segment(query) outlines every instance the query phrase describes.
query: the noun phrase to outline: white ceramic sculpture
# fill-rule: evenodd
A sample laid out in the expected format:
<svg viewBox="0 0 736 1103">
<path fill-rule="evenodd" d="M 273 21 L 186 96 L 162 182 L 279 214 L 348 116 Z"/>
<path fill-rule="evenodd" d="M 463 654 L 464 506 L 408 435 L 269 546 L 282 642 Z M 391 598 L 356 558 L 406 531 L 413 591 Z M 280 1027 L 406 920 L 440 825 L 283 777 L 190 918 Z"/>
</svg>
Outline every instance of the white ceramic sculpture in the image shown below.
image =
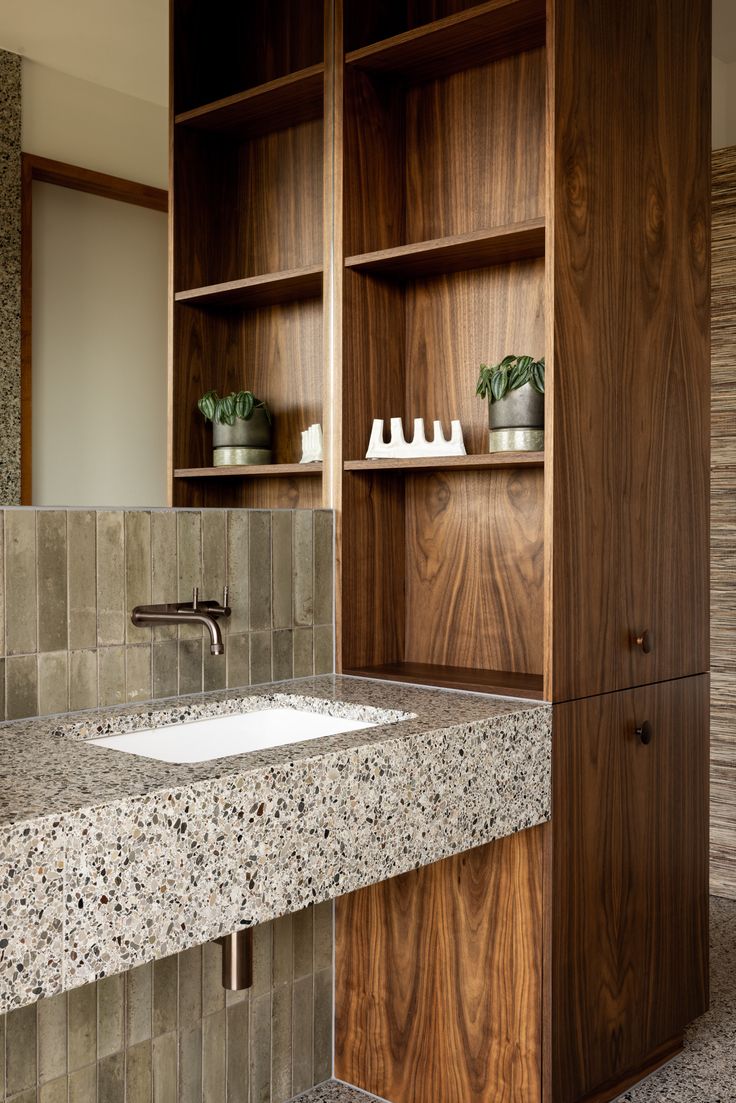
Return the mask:
<svg viewBox="0 0 736 1103">
<path fill-rule="evenodd" d="M 423 418 L 415 418 L 413 438 L 411 442 L 405 441 L 402 418 L 390 418 L 390 439 L 387 444 L 384 440 L 384 419 L 374 419 L 366 459 L 425 457 L 458 456 L 466 455 L 461 424 L 459 420 L 452 420 L 451 425 L 451 436 L 449 440 L 445 438 L 442 424 L 438 419 L 433 422 L 433 440 L 427 441 Z"/>
<path fill-rule="evenodd" d="M 317 424 L 313 424 L 306 430 L 302 432 L 302 449 L 303 453 L 300 463 L 304 464 L 306 463 L 321 462 L 323 459 L 323 436 L 321 425 Z"/>
</svg>

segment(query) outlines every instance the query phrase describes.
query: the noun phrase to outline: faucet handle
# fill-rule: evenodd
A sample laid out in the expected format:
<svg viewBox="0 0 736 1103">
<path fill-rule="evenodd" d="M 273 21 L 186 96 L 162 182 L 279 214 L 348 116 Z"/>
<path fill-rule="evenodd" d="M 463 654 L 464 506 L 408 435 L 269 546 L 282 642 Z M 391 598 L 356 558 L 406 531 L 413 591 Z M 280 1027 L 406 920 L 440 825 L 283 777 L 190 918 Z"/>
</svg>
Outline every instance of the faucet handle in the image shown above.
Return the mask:
<svg viewBox="0 0 736 1103">
<path fill-rule="evenodd" d="M 228 585 L 224 585 L 223 590 L 222 608 L 227 608 L 228 606 L 229 593 L 229 589 Z"/>
<path fill-rule="evenodd" d="M 199 586 L 193 587 L 193 591 L 192 606 L 194 610 L 198 610 L 199 590 Z"/>
</svg>

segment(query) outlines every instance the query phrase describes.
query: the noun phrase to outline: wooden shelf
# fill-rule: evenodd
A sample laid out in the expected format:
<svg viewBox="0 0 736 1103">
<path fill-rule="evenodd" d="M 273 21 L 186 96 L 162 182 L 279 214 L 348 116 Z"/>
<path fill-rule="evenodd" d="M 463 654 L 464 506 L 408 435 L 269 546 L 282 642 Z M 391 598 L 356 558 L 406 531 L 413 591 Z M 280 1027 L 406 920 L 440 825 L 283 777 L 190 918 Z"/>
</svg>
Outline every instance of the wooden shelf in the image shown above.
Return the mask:
<svg viewBox="0 0 736 1103">
<path fill-rule="evenodd" d="M 176 302 L 194 305 L 232 306 L 255 307 L 275 305 L 302 299 L 319 297 L 322 293 L 323 268 L 316 265 L 285 271 L 265 274 L 177 292 L 175 296 Z"/>
<path fill-rule="evenodd" d="M 178 126 L 187 126 L 214 132 L 238 131 L 252 135 L 267 133 L 321 117 L 323 113 L 324 87 L 324 64 L 318 64 L 234 95 L 177 115 L 175 121 Z"/>
<path fill-rule="evenodd" d="M 396 472 L 418 470 L 479 470 L 493 468 L 532 467 L 544 467 L 544 452 L 506 452 L 461 456 L 404 458 L 396 459 L 368 459 L 344 462 L 345 471 L 369 473 L 378 472 Z"/>
<path fill-rule="evenodd" d="M 304 477 L 321 476 L 323 467 L 322 463 L 302 464 L 275 464 L 251 466 L 229 466 L 175 469 L 174 477 L 178 479 L 203 479 L 233 477 L 248 478 Z"/>
<path fill-rule="evenodd" d="M 408 662 L 397 662 L 355 669 L 347 669 L 342 672 L 347 675 L 419 684 L 477 692 L 517 697 L 534 700 L 543 700 L 543 676 L 539 675 Z"/>
<path fill-rule="evenodd" d="M 346 64 L 379 73 L 398 74 L 414 80 L 430 79 L 483 64 L 523 51 L 543 46 L 545 42 L 545 6 L 542 0 L 489 0 L 470 9 L 348 53 L 345 60 Z"/>
<path fill-rule="evenodd" d="M 545 219 L 538 218 L 507 226 L 461 234 L 373 252 L 346 258 L 345 266 L 355 271 L 402 279 L 435 275 L 542 257 L 545 250 Z"/>
</svg>

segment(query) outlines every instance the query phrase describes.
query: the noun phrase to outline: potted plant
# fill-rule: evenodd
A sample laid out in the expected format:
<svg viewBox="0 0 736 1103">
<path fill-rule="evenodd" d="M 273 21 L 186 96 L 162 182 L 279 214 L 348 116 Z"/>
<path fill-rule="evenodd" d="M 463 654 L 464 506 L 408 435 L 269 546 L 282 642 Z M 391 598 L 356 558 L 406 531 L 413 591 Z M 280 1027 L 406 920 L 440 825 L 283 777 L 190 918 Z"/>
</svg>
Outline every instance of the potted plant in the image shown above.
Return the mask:
<svg viewBox="0 0 736 1103">
<path fill-rule="evenodd" d="M 542 451 L 544 446 L 544 412 L 545 366 L 544 358 L 537 360 L 530 356 L 509 355 L 493 366 L 481 365 L 476 393 L 489 402 L 489 451 Z"/>
<path fill-rule="evenodd" d="M 250 391 L 245 390 L 220 397 L 215 390 L 210 390 L 198 401 L 198 408 L 205 418 L 213 423 L 213 466 L 246 465 L 264 465 L 272 462 L 272 416 L 265 402 L 259 399 Z"/>
</svg>

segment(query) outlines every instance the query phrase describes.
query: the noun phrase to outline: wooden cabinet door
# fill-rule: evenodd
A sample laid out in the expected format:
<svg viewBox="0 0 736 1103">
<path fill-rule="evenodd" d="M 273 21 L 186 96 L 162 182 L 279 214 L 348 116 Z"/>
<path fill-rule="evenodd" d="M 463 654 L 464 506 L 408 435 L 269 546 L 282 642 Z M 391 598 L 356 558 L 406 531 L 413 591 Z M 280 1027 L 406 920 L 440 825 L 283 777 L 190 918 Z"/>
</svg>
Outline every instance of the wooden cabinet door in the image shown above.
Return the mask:
<svg viewBox="0 0 736 1103">
<path fill-rule="evenodd" d="M 551 384 L 552 558 L 550 669 L 547 692 L 555 700 L 566 700 L 707 671 L 708 665 L 709 298 L 709 142 L 710 0 L 683 0 L 643 4 L 636 0 L 555 0 L 551 64 L 558 77 L 551 92 L 555 134 L 552 170 L 553 231 L 550 236 L 554 311 Z M 646 654 L 634 638 L 648 629 L 652 650 Z"/>
<path fill-rule="evenodd" d="M 553 815 L 551 987 L 550 1013 L 554 1103 L 576 1103 L 594 1090 L 620 1081 L 676 1045 L 686 1024 L 706 1009 L 708 997 L 708 677 L 700 676 L 555 706 L 553 726 Z"/>
</svg>

